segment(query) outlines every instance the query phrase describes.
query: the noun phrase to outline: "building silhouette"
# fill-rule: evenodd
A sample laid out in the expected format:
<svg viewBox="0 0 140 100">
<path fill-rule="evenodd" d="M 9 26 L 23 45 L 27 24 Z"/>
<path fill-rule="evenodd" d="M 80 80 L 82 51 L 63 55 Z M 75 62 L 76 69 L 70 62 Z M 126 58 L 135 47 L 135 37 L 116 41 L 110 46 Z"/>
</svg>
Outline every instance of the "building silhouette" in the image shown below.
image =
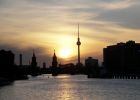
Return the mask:
<svg viewBox="0 0 140 100">
<path fill-rule="evenodd" d="M 32 67 L 36 67 L 37 65 L 36 57 L 34 51 L 33 54 L 31 64 Z"/>
<path fill-rule="evenodd" d="M 51 67 L 52 71 L 52 75 L 55 76 L 59 73 L 58 70 L 58 66 L 57 68 L 58 62 L 57 61 L 57 57 L 55 53 L 55 49 L 54 52 L 54 54 L 52 58 L 52 66 Z"/>
<path fill-rule="evenodd" d="M 46 66 L 46 63 L 44 61 L 43 63 L 43 67 L 45 70 Z"/>
<path fill-rule="evenodd" d="M 19 65 L 22 66 L 22 54 L 19 54 Z"/>
<path fill-rule="evenodd" d="M 32 77 L 33 76 L 37 76 L 39 73 L 39 68 L 37 67 L 37 63 L 35 53 L 33 51 L 32 62 L 31 60 L 31 65 L 30 69 Z"/>
<path fill-rule="evenodd" d="M 60 72 L 62 74 L 72 74 L 70 75 L 75 74 L 76 69 L 75 71 L 75 65 L 72 63 L 68 63 L 66 64 L 59 64 Z"/>
<path fill-rule="evenodd" d="M 10 51 L 0 50 L 0 77 L 1 77 L 12 80 L 14 79 L 14 58 L 15 60 L 14 56 L 15 57 L 14 53 Z"/>
<path fill-rule="evenodd" d="M 89 58 L 85 59 L 85 64 L 87 71 L 88 78 L 92 78 L 90 77 L 95 78 L 99 77 L 99 70 L 98 59 L 94 59 L 91 57 L 87 57 Z"/>
<path fill-rule="evenodd" d="M 139 78 L 140 72 L 140 43 L 135 43 L 135 41 L 129 41 L 125 43 L 118 43 L 115 45 L 107 46 L 107 47 L 103 49 L 103 53 L 104 65 L 107 71 L 107 75 L 108 77 L 123 78 Z"/>
<path fill-rule="evenodd" d="M 55 49 L 54 51 L 54 54 L 52 58 L 52 67 L 57 67 L 58 63 L 57 61 L 57 57 L 55 53 Z"/>
</svg>

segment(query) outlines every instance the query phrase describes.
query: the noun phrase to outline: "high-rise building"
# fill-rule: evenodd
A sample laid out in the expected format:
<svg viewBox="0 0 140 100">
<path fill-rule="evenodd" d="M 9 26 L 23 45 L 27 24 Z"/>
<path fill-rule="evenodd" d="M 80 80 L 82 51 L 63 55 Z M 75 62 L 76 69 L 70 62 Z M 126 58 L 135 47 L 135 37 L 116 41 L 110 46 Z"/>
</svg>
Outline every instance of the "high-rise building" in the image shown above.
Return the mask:
<svg viewBox="0 0 140 100">
<path fill-rule="evenodd" d="M 10 78 L 10 79 L 14 77 L 14 57 L 15 57 L 14 53 L 10 51 L 0 50 L 0 77 Z"/>
<path fill-rule="evenodd" d="M 2 67 L 6 66 L 10 67 L 14 65 L 14 59 L 15 55 L 11 52 L 13 51 L 10 51 L 0 50 L 0 65 L 4 65 L 0 67 Z"/>
<path fill-rule="evenodd" d="M 107 46 L 107 47 L 103 49 L 103 53 L 104 65 L 106 67 L 107 71 L 110 76 L 115 75 L 137 75 L 139 74 L 140 76 L 140 43 L 135 43 L 135 41 L 129 41 L 125 43 L 119 43 L 116 45 Z"/>
</svg>

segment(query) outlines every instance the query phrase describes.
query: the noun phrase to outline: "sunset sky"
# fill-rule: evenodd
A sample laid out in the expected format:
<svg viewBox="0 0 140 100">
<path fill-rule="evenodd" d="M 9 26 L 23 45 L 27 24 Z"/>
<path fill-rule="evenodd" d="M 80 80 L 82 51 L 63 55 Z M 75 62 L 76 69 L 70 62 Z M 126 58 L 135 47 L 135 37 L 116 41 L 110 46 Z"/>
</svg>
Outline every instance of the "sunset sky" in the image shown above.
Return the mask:
<svg viewBox="0 0 140 100">
<path fill-rule="evenodd" d="M 140 43 L 140 0 L 0 0 L 0 49 L 12 50 L 16 54 L 15 58 L 17 59 L 15 61 L 18 65 L 18 54 L 22 52 L 23 56 L 24 64 L 28 64 L 28 63 L 31 58 L 33 50 L 35 51 L 39 65 L 42 65 L 42 62 L 46 62 L 49 67 L 51 63 L 54 48 L 58 57 L 58 62 L 64 63 L 73 62 L 75 63 L 77 59 L 77 48 L 76 44 L 77 40 L 77 25 L 79 22 L 80 28 L 81 50 L 81 57 L 82 61 L 89 56 L 91 56 L 100 60 L 101 63 L 102 59 L 103 48 L 109 45 L 115 44 L 119 42 L 125 42 L 129 40 L 133 40 Z"/>
</svg>

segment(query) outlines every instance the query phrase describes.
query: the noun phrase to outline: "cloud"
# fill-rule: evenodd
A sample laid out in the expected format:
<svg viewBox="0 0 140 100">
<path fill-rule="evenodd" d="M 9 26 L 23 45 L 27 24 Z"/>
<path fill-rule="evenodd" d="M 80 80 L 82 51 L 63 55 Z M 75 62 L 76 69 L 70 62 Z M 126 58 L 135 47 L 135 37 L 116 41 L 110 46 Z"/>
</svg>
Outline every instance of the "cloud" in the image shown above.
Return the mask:
<svg viewBox="0 0 140 100">
<path fill-rule="evenodd" d="M 140 2 L 137 0 L 73 0 L 75 1 L 67 0 L 0 0 L 0 41 L 1 39 L 0 45 L 12 46 L 13 49 L 32 51 L 31 48 L 39 48 L 39 55 L 42 51 L 44 56 L 45 51 L 49 58 L 52 53 L 54 48 L 59 48 L 64 46 L 66 41 L 61 41 L 63 36 L 66 38 L 71 37 L 71 42 L 65 45 L 69 46 L 75 49 L 76 47 L 75 43 L 77 38 L 77 23 L 81 24 L 80 25 L 80 31 L 81 41 L 83 41 L 81 46 L 82 54 L 86 57 L 87 51 L 91 50 L 89 54 L 98 55 L 95 52 L 99 51 L 101 56 L 102 52 L 102 48 L 113 43 L 124 41 L 131 39 L 139 41 L 140 24 L 139 20 L 140 16 L 139 10 L 140 6 Z M 96 49 L 92 50 L 91 45 Z M 40 48 L 44 48 L 41 51 Z M 47 61 L 49 59 L 46 57 Z"/>
<path fill-rule="evenodd" d="M 100 15 L 95 19 L 97 20 L 104 21 L 108 21 L 109 23 L 113 22 L 111 23 L 116 23 L 116 24 L 121 26 L 124 27 L 134 29 L 139 29 L 140 23 L 139 19 L 140 17 L 139 9 L 140 5 L 140 1 L 138 4 L 137 2 L 137 5 L 130 8 L 119 10 L 107 11 L 100 13 Z"/>
<path fill-rule="evenodd" d="M 98 6 L 108 10 L 112 10 L 125 9 L 135 5 L 137 0 L 109 0 L 109 2 L 107 2 L 105 1 L 99 4 L 98 5 Z"/>
</svg>

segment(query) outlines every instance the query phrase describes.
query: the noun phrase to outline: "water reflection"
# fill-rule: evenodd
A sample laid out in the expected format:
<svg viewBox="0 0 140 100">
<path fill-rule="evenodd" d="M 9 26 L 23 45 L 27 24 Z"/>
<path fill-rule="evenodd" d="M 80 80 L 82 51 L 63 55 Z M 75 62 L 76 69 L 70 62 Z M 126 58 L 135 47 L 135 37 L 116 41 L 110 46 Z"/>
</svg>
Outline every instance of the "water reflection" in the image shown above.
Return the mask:
<svg viewBox="0 0 140 100">
<path fill-rule="evenodd" d="M 53 77 L 50 75 L 41 75 L 43 76 L 33 77 L 32 77 L 28 80 L 20 81 L 16 81 L 13 85 L 2 87 L 0 89 L 0 100 L 139 100 L 140 96 L 140 80 L 115 80 L 109 79 L 111 80 L 103 79 L 87 79 L 86 76 L 80 75 L 70 76 L 66 75 Z"/>
<path fill-rule="evenodd" d="M 61 80 L 58 85 L 58 87 L 62 87 L 60 89 L 61 92 L 57 92 L 56 96 L 60 99 L 58 100 L 76 100 L 75 96 L 76 97 L 75 95 L 76 93 L 75 94 L 73 90 L 72 92 L 73 88 L 77 87 L 76 86 L 76 84 L 69 84 L 71 83 L 70 80 L 71 82 L 71 77 L 68 75 L 61 75 L 63 76 L 59 76 L 56 78 L 61 78 Z"/>
<path fill-rule="evenodd" d="M 70 77 L 70 75 L 64 74 L 65 75 L 54 76 L 57 78 L 69 79 Z"/>
</svg>

